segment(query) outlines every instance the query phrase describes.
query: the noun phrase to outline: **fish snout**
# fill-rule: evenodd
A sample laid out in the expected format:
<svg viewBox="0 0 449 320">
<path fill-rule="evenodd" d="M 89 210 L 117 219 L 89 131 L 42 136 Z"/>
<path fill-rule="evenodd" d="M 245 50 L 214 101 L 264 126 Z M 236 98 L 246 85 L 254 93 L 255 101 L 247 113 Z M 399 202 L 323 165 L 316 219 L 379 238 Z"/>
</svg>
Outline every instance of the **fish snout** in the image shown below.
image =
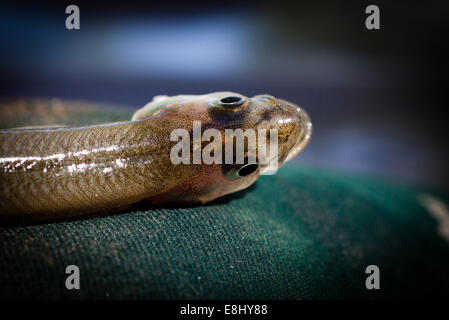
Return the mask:
<svg viewBox="0 0 449 320">
<path fill-rule="evenodd" d="M 310 117 L 305 110 L 301 107 L 295 104 L 291 103 L 287 101 L 281 100 L 281 106 L 286 115 L 283 121 L 288 123 L 292 123 L 291 130 L 292 134 L 289 136 L 293 139 L 291 145 L 293 146 L 289 149 L 288 153 L 283 162 L 284 163 L 292 159 L 298 155 L 306 146 L 311 139 L 312 131 L 312 123 Z"/>
</svg>

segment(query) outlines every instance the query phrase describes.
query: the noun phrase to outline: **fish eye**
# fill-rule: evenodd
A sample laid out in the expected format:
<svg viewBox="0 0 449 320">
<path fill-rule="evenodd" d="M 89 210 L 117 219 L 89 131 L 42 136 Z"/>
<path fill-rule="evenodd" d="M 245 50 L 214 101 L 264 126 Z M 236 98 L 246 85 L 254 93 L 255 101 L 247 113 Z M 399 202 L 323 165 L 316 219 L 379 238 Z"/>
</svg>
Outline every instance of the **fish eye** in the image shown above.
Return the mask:
<svg viewBox="0 0 449 320">
<path fill-rule="evenodd" d="M 247 164 L 239 168 L 237 172 L 238 176 L 243 177 L 247 176 L 255 172 L 259 167 L 259 165 L 257 164 Z"/>
<path fill-rule="evenodd" d="M 241 97 L 235 96 L 228 96 L 219 100 L 221 105 L 228 107 L 240 106 L 244 101 Z"/>
</svg>

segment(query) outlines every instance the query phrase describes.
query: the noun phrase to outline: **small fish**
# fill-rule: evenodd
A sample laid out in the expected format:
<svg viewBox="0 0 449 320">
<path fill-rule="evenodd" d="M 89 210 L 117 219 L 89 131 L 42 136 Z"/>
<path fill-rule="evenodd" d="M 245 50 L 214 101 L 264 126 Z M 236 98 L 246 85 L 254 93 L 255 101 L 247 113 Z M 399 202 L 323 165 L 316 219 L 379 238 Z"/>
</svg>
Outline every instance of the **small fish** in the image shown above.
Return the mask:
<svg viewBox="0 0 449 320">
<path fill-rule="evenodd" d="M 136 112 L 130 121 L 78 127 L 17 128 L 0 130 L 0 222 L 38 222 L 91 217 L 120 211 L 140 201 L 147 201 L 156 206 L 173 205 L 192 205 L 205 203 L 225 195 L 247 188 L 256 181 L 260 174 L 270 169 L 269 165 L 262 162 L 256 149 L 256 163 L 214 163 L 210 164 L 174 163 L 170 157 L 172 149 L 178 142 L 172 140 L 171 133 L 180 128 L 192 133 L 194 121 L 201 123 L 201 132 L 211 128 L 219 130 L 224 138 L 226 129 L 267 129 L 276 129 L 278 142 L 277 161 L 279 167 L 297 155 L 307 144 L 311 137 L 312 127 L 309 117 L 303 109 L 292 103 L 265 94 L 249 98 L 233 92 L 217 92 L 203 95 L 157 96 L 148 104 Z M 203 141 L 198 148 L 202 149 L 209 143 Z M 246 157 L 251 151 L 247 145 L 245 149 Z M 223 139 L 217 147 L 225 148 Z"/>
</svg>

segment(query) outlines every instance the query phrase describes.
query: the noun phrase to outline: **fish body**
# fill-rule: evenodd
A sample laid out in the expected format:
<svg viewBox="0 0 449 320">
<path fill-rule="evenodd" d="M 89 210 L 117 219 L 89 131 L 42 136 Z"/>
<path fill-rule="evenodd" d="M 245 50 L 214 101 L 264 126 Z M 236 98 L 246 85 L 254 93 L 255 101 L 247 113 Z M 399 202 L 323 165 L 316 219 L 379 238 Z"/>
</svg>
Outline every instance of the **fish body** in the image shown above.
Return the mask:
<svg viewBox="0 0 449 320">
<path fill-rule="evenodd" d="M 173 131 L 182 129 L 192 134 L 194 122 L 201 123 L 201 131 L 214 128 L 224 135 L 225 129 L 277 129 L 279 142 L 277 159 L 280 166 L 301 151 L 310 139 L 311 123 L 306 113 L 296 105 L 267 95 L 262 95 L 250 98 L 231 92 L 219 92 L 200 96 L 186 95 L 170 97 L 158 97 L 135 113 L 131 121 L 127 121 L 82 127 L 30 128 L 0 130 L 0 220 L 11 222 L 29 222 L 68 219 L 87 217 L 116 212 L 144 200 L 158 206 L 180 204 L 200 204 L 243 189 L 255 182 L 265 166 L 261 163 L 254 164 L 250 171 L 245 163 L 174 163 L 172 156 L 173 147 L 179 142 L 173 139 Z M 204 141 L 195 146 L 192 140 L 191 147 L 202 149 L 207 145 Z M 224 142 L 213 140 L 214 148 L 220 148 Z"/>
</svg>

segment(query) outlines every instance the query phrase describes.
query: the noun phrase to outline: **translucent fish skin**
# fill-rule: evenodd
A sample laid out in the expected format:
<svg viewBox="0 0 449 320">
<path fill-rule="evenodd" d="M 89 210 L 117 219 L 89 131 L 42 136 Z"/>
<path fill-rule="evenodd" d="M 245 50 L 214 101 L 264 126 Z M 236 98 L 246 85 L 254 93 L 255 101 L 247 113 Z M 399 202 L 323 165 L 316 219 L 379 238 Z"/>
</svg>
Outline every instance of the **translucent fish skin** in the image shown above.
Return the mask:
<svg viewBox="0 0 449 320">
<path fill-rule="evenodd" d="M 184 204 L 200 204 L 243 189 L 255 182 L 263 168 L 261 163 L 253 173 L 243 176 L 235 174 L 241 165 L 233 164 L 173 164 L 169 154 L 176 142 L 170 140 L 171 131 L 181 128 L 192 131 L 193 121 L 200 121 L 204 130 L 214 128 L 222 132 L 226 129 L 278 129 L 279 141 L 278 161 L 280 166 L 302 150 L 310 139 L 311 125 L 308 116 L 297 105 L 266 95 L 249 98 L 233 92 L 218 92 L 199 96 L 185 95 L 170 97 L 159 97 L 135 113 L 131 121 L 83 127 L 68 127 L 37 129 L 12 129 L 0 130 L 0 222 L 36 222 L 96 216 L 119 211 L 144 199 L 157 206 Z M 238 103 L 225 103 L 227 97 L 239 98 Z"/>
</svg>

